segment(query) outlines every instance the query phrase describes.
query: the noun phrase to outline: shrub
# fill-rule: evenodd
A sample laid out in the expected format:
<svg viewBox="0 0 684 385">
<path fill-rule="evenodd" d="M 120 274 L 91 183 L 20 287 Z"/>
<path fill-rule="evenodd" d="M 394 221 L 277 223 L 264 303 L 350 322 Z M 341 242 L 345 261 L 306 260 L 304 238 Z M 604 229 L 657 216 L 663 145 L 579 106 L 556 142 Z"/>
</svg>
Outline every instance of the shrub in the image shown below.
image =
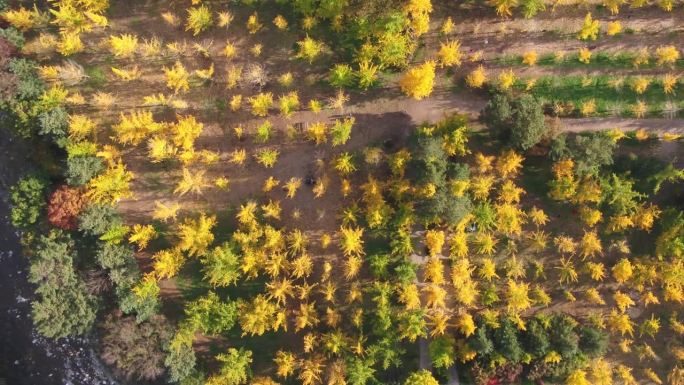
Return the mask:
<svg viewBox="0 0 684 385">
<path fill-rule="evenodd" d="M 96 314 L 96 301 L 87 291 L 85 286 L 76 273 L 73 266 L 74 244 L 70 238 L 58 232 L 51 232 L 50 234 L 39 239 L 36 250 L 36 254 L 29 271 L 29 281 L 38 285 L 37 292 L 41 298 L 32 302 L 33 321 L 39 332 L 48 338 L 60 338 L 72 335 L 80 335 L 86 333 L 91 327 L 94 322 Z"/>
<path fill-rule="evenodd" d="M 25 42 L 25 38 L 24 38 L 22 33 L 13 27 L 9 27 L 4 29 L 0 27 L 0 37 L 8 41 L 17 48 L 20 49 L 24 46 Z"/>
<path fill-rule="evenodd" d="M 407 95 L 419 100 L 429 96 L 432 92 L 434 84 L 435 72 L 435 61 L 428 61 L 420 65 L 409 69 L 402 77 L 399 82 L 402 91 Z"/>
<path fill-rule="evenodd" d="M 49 222 L 53 225 L 62 229 L 68 230 L 72 230 L 76 229 L 78 224 L 77 219 L 85 203 L 85 200 L 81 190 L 63 185 L 53 192 L 49 199 L 47 211 L 48 211 L 47 217 Z"/>
<path fill-rule="evenodd" d="M 418 186 L 426 186 L 430 185 L 434 187 L 434 193 L 430 196 L 420 195 L 416 200 L 416 212 L 421 220 L 427 223 L 444 221 L 449 224 L 456 224 L 471 210 L 471 201 L 467 196 L 453 197 L 449 188 L 448 179 L 456 179 L 460 180 L 468 178 L 468 166 L 458 164 L 449 166 L 448 160 L 441 137 L 418 134 L 413 139 L 412 148 L 413 158 L 409 165 L 409 171 L 414 182 Z"/>
<path fill-rule="evenodd" d="M 164 362 L 165 365 L 168 369 L 170 382 L 179 382 L 188 378 L 195 372 L 196 358 L 194 350 L 191 346 L 182 344 L 178 347 L 170 347 Z M 200 385 L 204 385 L 204 381 L 201 381 Z M 186 384 L 185 380 L 182 384 Z"/>
<path fill-rule="evenodd" d="M 213 19 L 211 11 L 204 4 L 199 7 L 194 7 L 187 10 L 188 14 L 186 27 L 185 31 L 192 31 L 194 36 L 198 35 L 209 28 L 213 25 Z"/>
<path fill-rule="evenodd" d="M 165 357 L 164 348 L 172 338 L 172 327 L 165 317 L 159 315 L 152 317 L 147 322 L 137 323 L 134 317 L 124 317 L 119 313 L 109 314 L 101 326 L 102 331 L 101 346 L 101 356 L 107 364 L 113 365 L 129 379 L 144 380 L 153 380 L 163 376 L 165 369 L 164 363 Z"/>
<path fill-rule="evenodd" d="M 105 269 L 115 269 L 124 266 L 132 260 L 133 256 L 133 249 L 127 245 L 115 244 L 103 242 L 96 254 L 96 258 L 100 266 Z"/>
<path fill-rule="evenodd" d="M 85 208 L 79 217 L 79 229 L 89 235 L 100 236 L 108 231 L 110 228 L 122 225 L 123 221 L 117 212 L 115 208 L 107 205 L 95 204 L 91 204 Z"/>
<path fill-rule="evenodd" d="M 350 66 L 346 64 L 337 64 L 330 70 L 329 79 L 329 83 L 334 87 L 342 88 L 346 88 L 351 87 L 354 83 L 354 72 Z"/>
<path fill-rule="evenodd" d="M 513 100 L 508 94 L 496 94 L 488 103 L 482 111 L 479 118 L 503 141 L 508 141 L 513 147 L 524 151 L 536 145 L 547 132 L 547 128 L 545 124 L 543 111 L 541 103 L 536 99 L 530 95 L 524 94 Z"/>
<path fill-rule="evenodd" d="M 520 361 L 524 353 L 518 339 L 517 329 L 513 323 L 507 319 L 503 319 L 501 323 L 500 327 L 494 330 L 494 340 L 497 352 L 504 356 L 509 361 L 512 363 L 516 363 Z"/>
<path fill-rule="evenodd" d="M 39 122 L 39 135 L 48 135 L 57 140 L 62 139 L 66 137 L 69 124 L 69 116 L 65 109 L 61 107 L 57 107 L 50 110 L 43 112 L 38 116 Z"/>
<path fill-rule="evenodd" d="M 22 228 L 30 226 L 37 222 L 46 203 L 44 195 L 48 183 L 42 178 L 34 174 L 25 177 L 18 181 L 10 190 L 10 196 L 12 209 L 10 215 L 12 224 L 16 227 Z"/>
<path fill-rule="evenodd" d="M 565 133 L 554 138 L 551 145 L 551 149 L 549 154 L 552 160 L 556 161 L 569 158 L 573 160 L 575 164 L 575 173 L 579 176 L 598 175 L 602 167 L 613 164 L 613 154 L 616 144 L 608 135 L 599 132 L 597 133 L 584 133 L 570 136 Z"/>
<path fill-rule="evenodd" d="M 551 344 L 554 351 L 558 352 L 564 359 L 569 359 L 578 353 L 579 343 L 579 338 L 574 329 L 575 327 L 575 321 L 571 318 L 567 316 L 555 316 L 551 322 L 551 326 L 549 330 Z"/>
<path fill-rule="evenodd" d="M 591 327 L 584 326 L 579 328 L 579 347 L 583 353 L 591 357 L 602 356 L 607 351 L 608 345 L 608 335 L 604 332 L 598 329 Z"/>
<path fill-rule="evenodd" d="M 104 164 L 101 158 L 94 156 L 77 156 L 66 159 L 66 165 L 65 176 L 68 184 L 77 186 L 84 185 L 104 170 Z"/>
</svg>

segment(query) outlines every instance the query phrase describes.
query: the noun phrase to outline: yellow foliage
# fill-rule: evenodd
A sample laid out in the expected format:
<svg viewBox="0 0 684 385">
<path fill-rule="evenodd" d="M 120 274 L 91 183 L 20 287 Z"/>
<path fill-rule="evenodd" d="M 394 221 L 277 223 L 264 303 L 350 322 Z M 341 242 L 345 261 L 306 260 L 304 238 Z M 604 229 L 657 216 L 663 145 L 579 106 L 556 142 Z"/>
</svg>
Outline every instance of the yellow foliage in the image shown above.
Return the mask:
<svg viewBox="0 0 684 385">
<path fill-rule="evenodd" d="M 207 216 L 202 212 L 197 219 L 186 218 L 178 227 L 177 234 L 179 238 L 179 242 L 178 246 L 181 251 L 187 252 L 189 256 L 201 256 L 205 254 L 208 248 L 213 241 L 214 237 L 212 230 L 216 223 L 216 216 Z"/>
<path fill-rule="evenodd" d="M 180 91 L 189 91 L 189 74 L 181 62 L 177 61 L 172 68 L 163 67 L 163 70 L 165 75 L 167 86 L 168 88 L 173 89 L 176 94 Z"/>
<path fill-rule="evenodd" d="M 199 7 L 192 7 L 187 10 L 188 13 L 185 31 L 192 31 L 193 36 L 197 36 L 202 32 L 208 29 L 213 23 L 213 19 L 211 11 L 204 4 Z"/>
<path fill-rule="evenodd" d="M 110 36 L 109 40 L 110 50 L 114 55 L 116 57 L 128 57 L 132 55 L 135 51 L 138 45 L 138 40 L 137 36 L 129 34 L 122 34 L 118 36 Z"/>
<path fill-rule="evenodd" d="M 581 47 L 578 53 L 578 60 L 583 63 L 588 64 L 590 63 L 591 57 L 592 56 L 591 52 L 588 48 L 584 47 Z"/>
<path fill-rule="evenodd" d="M 133 173 L 127 170 L 124 164 L 118 163 L 89 181 L 86 196 L 93 202 L 113 205 L 122 199 L 134 196 L 130 190 L 130 182 L 133 178 Z"/>
<path fill-rule="evenodd" d="M 70 138 L 79 139 L 84 139 L 94 133 L 96 125 L 91 119 L 84 115 L 77 114 L 73 114 L 69 116 L 69 125 L 68 130 Z"/>
<path fill-rule="evenodd" d="M 538 55 L 536 51 L 532 50 L 533 51 L 528 51 L 523 53 L 522 58 L 522 63 L 528 65 L 528 66 L 532 66 L 536 65 L 538 59 Z"/>
<path fill-rule="evenodd" d="M 428 61 L 420 65 L 409 69 L 402 77 L 399 82 L 400 87 L 405 94 L 419 100 L 424 98 L 430 95 L 434 86 L 435 70 L 435 61 Z"/>
<path fill-rule="evenodd" d="M 516 79 L 517 79 L 512 69 L 508 69 L 510 70 L 500 72 L 498 77 L 499 83 L 499 87 L 503 90 L 507 90 L 511 88 L 515 83 Z"/>
<path fill-rule="evenodd" d="M 132 67 L 134 68 L 128 69 L 122 69 L 114 67 L 111 67 L 111 71 L 120 79 L 124 81 L 130 81 L 138 79 L 141 77 L 141 73 L 137 66 Z"/>
<path fill-rule="evenodd" d="M 155 228 L 151 225 L 145 225 L 135 224 L 133 227 L 132 232 L 128 239 L 130 243 L 136 244 L 140 251 L 146 248 L 150 240 L 154 239 L 157 235 Z"/>
<path fill-rule="evenodd" d="M 661 66 L 668 65 L 674 65 L 680 57 L 680 53 L 677 48 L 673 44 L 668 46 L 661 46 L 656 49 L 657 65 Z"/>
<path fill-rule="evenodd" d="M 600 24 L 598 20 L 593 20 L 591 13 L 587 13 L 584 20 L 583 24 L 578 34 L 578 39 L 583 40 L 595 40 L 598 38 L 598 34 L 600 30 Z M 579 61 L 582 61 L 581 57 Z"/>
<path fill-rule="evenodd" d="M 440 63 L 440 67 L 461 66 L 462 54 L 460 50 L 461 45 L 458 40 L 452 40 L 454 41 L 441 42 L 439 51 L 436 53 Z"/>
<path fill-rule="evenodd" d="M 607 30 L 606 32 L 608 36 L 613 36 L 618 34 L 622 32 L 622 26 L 620 22 L 620 21 L 615 20 L 617 21 L 610 22 L 608 23 Z"/>
<path fill-rule="evenodd" d="M 484 67 L 481 65 L 477 67 L 477 68 L 467 75 L 466 79 L 466 83 L 469 87 L 474 88 L 482 88 L 487 80 L 487 76 Z"/>
</svg>

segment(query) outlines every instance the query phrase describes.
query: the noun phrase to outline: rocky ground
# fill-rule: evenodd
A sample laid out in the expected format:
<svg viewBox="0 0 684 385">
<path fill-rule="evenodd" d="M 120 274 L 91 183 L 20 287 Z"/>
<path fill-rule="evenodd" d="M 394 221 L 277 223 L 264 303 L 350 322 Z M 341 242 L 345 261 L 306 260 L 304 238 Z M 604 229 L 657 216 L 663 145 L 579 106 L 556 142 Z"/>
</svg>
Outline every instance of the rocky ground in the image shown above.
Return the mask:
<svg viewBox="0 0 684 385">
<path fill-rule="evenodd" d="M 5 379 L 7 384 L 16 385 L 112 385 L 117 384 L 111 378 L 97 357 L 89 337 L 63 339 L 55 341 L 44 338 L 35 331 L 31 319 L 31 308 L 30 301 L 33 297 L 33 286 L 27 281 L 28 261 L 21 253 L 18 234 L 9 222 L 8 193 L 9 188 L 30 166 L 29 156 L 22 143 L 12 138 L 6 130 L 0 129 L 0 379 Z"/>
</svg>

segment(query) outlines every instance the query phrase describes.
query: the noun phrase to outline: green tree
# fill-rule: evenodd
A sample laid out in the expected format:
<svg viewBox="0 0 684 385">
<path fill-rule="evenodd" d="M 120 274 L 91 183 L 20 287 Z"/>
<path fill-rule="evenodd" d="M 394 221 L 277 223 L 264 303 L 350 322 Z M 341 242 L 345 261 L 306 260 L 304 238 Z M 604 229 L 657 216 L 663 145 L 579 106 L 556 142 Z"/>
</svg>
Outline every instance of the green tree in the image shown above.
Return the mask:
<svg viewBox="0 0 684 385">
<path fill-rule="evenodd" d="M 450 165 L 443 144 L 443 138 L 419 133 L 414 136 L 412 143 L 412 159 L 409 165 L 409 174 L 415 185 L 422 187 L 430 186 L 434 187 L 434 194 L 427 196 L 423 194 L 416 198 L 416 212 L 422 221 L 428 223 L 444 221 L 449 224 L 456 224 L 470 211 L 471 203 L 467 196 L 459 197 L 453 197 L 447 180 L 467 180 L 469 172 L 467 166 L 460 164 Z"/>
<path fill-rule="evenodd" d="M 224 287 L 236 284 L 241 276 L 242 260 L 240 256 L 236 251 L 236 245 L 226 242 L 221 245 L 216 247 L 201 259 L 205 279 L 214 287 Z"/>
<path fill-rule="evenodd" d="M 105 233 L 111 228 L 123 225 L 123 221 L 114 207 L 108 205 L 96 204 L 87 205 L 79 217 L 79 229 L 89 235 L 96 236 L 100 236 Z"/>
<path fill-rule="evenodd" d="M 537 13 L 546 9 L 546 7 L 543 0 L 521 0 L 521 7 L 523 16 L 527 19 L 533 18 Z"/>
<path fill-rule="evenodd" d="M 544 119 L 545 119 L 541 103 L 535 98 L 528 94 L 523 94 L 513 100 L 509 94 L 495 94 L 482 111 L 480 115 L 480 120 L 486 124 L 488 128 L 494 132 L 502 141 L 510 143 L 515 148 L 524 151 L 536 145 L 548 131 Z"/>
<path fill-rule="evenodd" d="M 550 339 L 553 350 L 559 353 L 563 358 L 568 359 L 574 356 L 578 353 L 579 345 L 579 338 L 575 330 L 576 322 L 568 316 L 560 315 L 553 317 L 549 330 Z"/>
<path fill-rule="evenodd" d="M 35 174 L 31 174 L 21 179 L 14 185 L 10 188 L 11 211 L 10 216 L 12 224 L 16 227 L 23 228 L 33 225 L 38 221 L 40 215 L 46 204 L 45 191 L 47 187 L 47 182 L 42 178 Z"/>
<path fill-rule="evenodd" d="M 206 385 L 240 385 L 246 383 L 251 374 L 250 366 L 252 362 L 252 352 L 243 348 L 237 349 L 233 348 L 229 348 L 227 354 L 219 354 L 215 359 L 222 364 L 219 373 L 212 376 L 207 380 Z"/>
<path fill-rule="evenodd" d="M 334 147 L 346 144 L 351 137 L 352 129 L 355 120 L 352 116 L 352 118 L 346 118 L 342 120 L 336 120 L 334 124 L 330 129 L 332 140 L 332 146 Z"/>
<path fill-rule="evenodd" d="M 105 269 L 113 269 L 127 264 L 131 257 L 132 259 L 135 251 L 128 245 L 120 244 L 106 243 L 102 242 L 96 254 L 96 260 L 101 267 Z"/>
<path fill-rule="evenodd" d="M 527 352 L 538 358 L 543 358 L 549 351 L 550 345 L 548 332 L 543 325 L 538 319 L 532 319 L 527 323 L 525 332 L 521 336 L 521 340 L 526 352 Z"/>
<path fill-rule="evenodd" d="M 346 365 L 346 372 L 348 383 L 351 385 L 364 385 L 375 382 L 374 374 L 375 370 L 373 367 L 374 362 L 366 357 L 366 359 L 356 357 L 349 359 Z"/>
<path fill-rule="evenodd" d="M 598 175 L 602 167 L 613 165 L 613 154 L 616 144 L 609 136 L 599 132 L 593 133 L 583 133 L 574 135 L 562 134 L 555 137 L 552 142 L 549 154 L 552 160 L 556 161 L 564 159 L 572 159 L 575 164 L 575 173 L 579 176 Z"/>
<path fill-rule="evenodd" d="M 446 369 L 450 367 L 454 364 L 456 355 L 455 352 L 455 342 L 453 337 L 444 335 L 436 338 L 431 341 L 428 348 L 430 358 L 434 367 L 440 369 L 438 368 Z"/>
<path fill-rule="evenodd" d="M 684 254 L 684 212 L 677 210 L 666 211 L 661 222 L 661 232 L 658 236 L 655 243 L 656 247 L 655 251 L 658 258 L 662 260 L 664 258 L 681 258 Z"/>
<path fill-rule="evenodd" d="M 39 238 L 36 248 L 36 253 L 29 270 L 29 281 L 37 285 L 36 293 L 40 297 L 32 303 L 33 320 L 39 332 L 47 337 L 58 338 L 83 334 L 89 331 L 95 320 L 97 305 L 94 298 L 88 293 L 84 284 L 75 272 L 73 258 L 75 245 L 69 237 L 59 232 L 54 231 L 49 234 Z"/>
<path fill-rule="evenodd" d="M 180 382 L 190 377 L 196 372 L 195 368 L 196 364 L 196 356 L 191 344 L 190 345 L 184 344 L 179 344 L 179 346 L 169 346 L 167 355 L 164 361 L 164 365 L 167 367 L 169 374 L 169 378 L 171 382 Z M 200 383 L 203 385 L 204 381 Z"/>
<path fill-rule="evenodd" d="M 592 357 L 596 357 L 604 355 L 608 347 L 609 338 L 607 333 L 601 330 L 588 326 L 583 326 L 578 329 L 579 335 L 579 347 L 582 352 L 588 356 Z"/>
<path fill-rule="evenodd" d="M 634 190 L 634 181 L 614 174 L 612 174 L 608 177 L 601 179 L 602 198 L 602 203 L 609 208 L 612 213 L 619 215 L 628 214 L 638 207 L 639 200 L 645 196 Z"/>
<path fill-rule="evenodd" d="M 93 178 L 103 171 L 105 167 L 101 159 L 95 156 L 74 156 L 76 157 L 71 157 L 66 160 L 66 165 L 65 176 L 68 184 L 73 185 L 84 185 Z"/>
<path fill-rule="evenodd" d="M 469 337 L 468 341 L 468 345 L 477 353 L 477 357 L 482 361 L 486 361 L 494 351 L 494 344 L 491 338 L 489 327 L 483 322 L 481 318 L 478 318 L 476 323 L 477 327 L 474 334 Z"/>
<path fill-rule="evenodd" d="M 342 88 L 348 88 L 353 86 L 355 78 L 354 73 L 351 67 L 347 64 L 336 64 L 331 70 L 329 76 L 329 82 L 333 87 Z"/>
<path fill-rule="evenodd" d="M 516 327 L 511 320 L 505 318 L 500 321 L 500 327 L 494 330 L 493 336 L 494 336 L 493 340 L 496 348 L 496 351 L 506 358 L 510 363 L 518 363 L 522 358 L 524 352 L 518 339 L 518 332 Z"/>
<path fill-rule="evenodd" d="M 425 316 L 424 310 L 420 309 L 409 311 L 407 311 L 399 315 L 399 328 L 401 337 L 410 341 L 411 343 L 420 337 L 426 337 L 427 335 Z"/>
<path fill-rule="evenodd" d="M 44 112 L 43 112 L 38 116 L 39 124 L 39 134 L 49 136 L 54 140 L 61 141 L 65 139 L 67 135 L 67 131 L 69 124 L 69 114 L 61 107 L 57 107 Z"/>
<path fill-rule="evenodd" d="M 439 383 L 432 375 L 429 371 L 423 369 L 416 372 L 411 373 L 405 381 L 404 380 L 404 385 L 439 385 Z"/>
<path fill-rule="evenodd" d="M 378 341 L 367 348 L 368 355 L 372 358 L 373 361 L 378 363 L 383 370 L 386 370 L 391 367 L 400 367 L 402 364 L 402 356 L 405 352 L 405 350 L 402 346 L 398 336 L 396 332 L 390 330 L 381 335 Z"/>
<path fill-rule="evenodd" d="M 238 315 L 238 307 L 236 302 L 225 302 L 220 299 L 217 294 L 213 292 L 209 292 L 208 294 L 193 301 L 188 303 L 185 308 L 186 320 L 193 330 L 198 330 L 207 335 L 218 335 L 232 329 L 236 322 Z"/>
</svg>

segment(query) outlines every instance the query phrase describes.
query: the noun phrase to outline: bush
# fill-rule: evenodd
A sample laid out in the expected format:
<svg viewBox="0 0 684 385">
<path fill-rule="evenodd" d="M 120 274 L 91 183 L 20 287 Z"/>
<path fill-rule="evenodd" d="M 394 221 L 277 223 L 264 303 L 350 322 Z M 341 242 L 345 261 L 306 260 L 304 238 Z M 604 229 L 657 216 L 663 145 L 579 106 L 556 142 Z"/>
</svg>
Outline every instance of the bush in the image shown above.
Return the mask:
<svg viewBox="0 0 684 385">
<path fill-rule="evenodd" d="M 558 352 L 564 359 L 570 359 L 578 353 L 579 344 L 579 338 L 574 329 L 575 327 L 575 321 L 571 318 L 567 316 L 556 316 L 552 319 L 549 331 L 551 344 L 554 351 Z"/>
<path fill-rule="evenodd" d="M 40 216 L 42 210 L 46 205 L 44 193 L 47 187 L 47 181 L 35 174 L 24 177 L 20 180 L 10 189 L 11 211 L 10 215 L 12 224 L 16 227 L 21 228 L 29 227 L 37 222 Z"/>
<path fill-rule="evenodd" d="M 582 352 L 588 356 L 593 357 L 602 356 L 607 351 L 608 345 L 608 335 L 604 332 L 596 328 L 583 326 L 579 328 L 579 346 Z"/>
<path fill-rule="evenodd" d="M 421 220 L 426 223 L 434 223 L 443 221 L 449 224 L 457 224 L 470 211 L 472 204 L 467 196 L 459 197 L 453 196 L 448 185 L 448 179 L 468 179 L 468 167 L 460 164 L 449 165 L 447 155 L 444 149 L 442 137 L 417 134 L 412 145 L 413 158 L 409 166 L 410 175 L 416 186 L 424 187 L 432 185 L 435 193 L 430 196 L 423 194 L 416 198 L 416 212 Z"/>
<path fill-rule="evenodd" d="M 237 321 L 238 313 L 238 306 L 237 302 L 223 302 L 214 292 L 210 292 L 205 296 L 200 298 L 187 304 L 185 310 L 187 322 L 196 330 L 200 330 L 203 334 L 212 335 L 217 335 L 231 330 Z"/>
<path fill-rule="evenodd" d="M 0 38 L 5 39 L 11 43 L 20 50 L 24 46 L 25 42 L 25 38 L 24 38 L 22 33 L 13 27 L 9 27 L 4 29 L 0 27 Z M 2 5 L 1 3 L 5 0 L 0 0 L 0 10 Z"/>
<path fill-rule="evenodd" d="M 71 185 L 83 185 L 85 184 L 104 170 L 104 164 L 100 158 L 93 156 L 79 156 L 75 157 L 67 158 L 65 174 L 67 182 Z"/>
<path fill-rule="evenodd" d="M 29 271 L 29 281 L 38 285 L 36 292 L 39 296 L 38 300 L 33 301 L 33 319 L 38 331 L 46 337 L 57 338 L 83 334 L 90 330 L 96 315 L 96 303 L 74 270 L 74 243 L 70 238 L 59 232 L 51 232 L 50 234 L 39 239 L 36 250 L 36 254 Z"/>
<path fill-rule="evenodd" d="M 521 339 L 526 352 L 527 352 L 538 358 L 543 358 L 549 351 L 550 346 L 548 333 L 545 329 L 540 321 L 535 318 L 528 323 L 526 331 L 522 334 Z"/>
<path fill-rule="evenodd" d="M 616 144 L 609 136 L 599 132 L 592 132 L 573 135 L 561 134 L 553 139 L 549 155 L 553 161 L 557 161 L 563 159 L 572 159 L 575 164 L 575 173 L 579 176 L 598 175 L 602 167 L 612 165 L 613 163 L 613 154 Z"/>
<path fill-rule="evenodd" d="M 62 186 L 54 191 L 50 197 L 48 205 L 47 214 L 48 221 L 53 225 L 64 230 L 75 230 L 78 224 L 77 219 L 85 203 L 85 199 L 81 190 L 66 186 Z"/>
<path fill-rule="evenodd" d="M 85 208 L 79 217 L 79 229 L 89 235 L 96 236 L 100 236 L 105 233 L 111 228 L 119 226 L 124 223 L 115 208 L 107 205 L 97 204 L 91 204 Z"/>
<path fill-rule="evenodd" d="M 177 349 L 170 347 L 164 362 L 165 366 L 168 368 L 169 376 L 169 380 L 172 382 L 179 382 L 186 379 L 191 376 L 192 376 L 195 371 L 196 359 L 195 353 L 192 347 L 184 344 L 181 344 Z M 200 383 L 203 385 L 204 381 Z"/>
<path fill-rule="evenodd" d="M 39 122 L 39 135 L 49 135 L 55 140 L 63 139 L 66 137 L 69 124 L 69 116 L 65 109 L 61 107 L 57 107 L 47 111 L 43 112 L 38 116 Z"/>
<path fill-rule="evenodd" d="M 43 82 L 37 74 L 36 71 L 36 63 L 30 60 L 23 58 L 12 58 L 9 62 L 8 67 L 11 72 L 19 78 L 19 82 L 16 88 L 14 97 L 20 100 L 28 101 L 32 101 L 40 96 L 44 90 L 45 87 Z"/>
<path fill-rule="evenodd" d="M 134 251 L 130 246 L 105 242 L 102 242 L 96 254 L 96 258 L 100 266 L 105 269 L 113 269 L 123 267 L 132 260 L 134 260 Z"/>
<path fill-rule="evenodd" d="M 532 147 L 538 143 L 548 131 L 544 119 L 542 104 L 535 98 L 528 94 L 522 94 L 513 100 L 509 94 L 496 94 L 488 103 L 482 111 L 480 115 L 480 120 L 487 125 L 489 129 L 503 141 L 508 141 L 512 147 L 524 151 Z"/>
<path fill-rule="evenodd" d="M 503 319 L 499 328 L 494 330 L 494 339 L 493 337 L 497 352 L 506 358 L 510 363 L 518 363 L 522 359 L 524 352 L 519 342 L 517 329 L 510 319 Z"/>
<path fill-rule="evenodd" d="M 132 287 L 128 287 L 121 285 L 117 287 L 117 295 L 119 303 L 119 307 L 125 314 L 136 314 L 136 319 L 138 322 L 142 322 L 157 314 L 160 305 L 158 296 L 138 296 L 132 289 Z M 128 270 L 126 275 L 122 276 L 122 278 L 134 278 L 133 274 L 134 270 Z"/>
<path fill-rule="evenodd" d="M 334 87 L 343 88 L 347 88 L 353 86 L 355 78 L 354 77 L 354 73 L 352 69 L 349 65 L 345 64 L 336 64 L 331 70 L 329 76 L 329 83 Z"/>
<path fill-rule="evenodd" d="M 102 358 L 107 364 L 116 366 L 128 379 L 147 380 L 153 380 L 162 376 L 165 371 L 164 361 L 165 357 L 164 347 L 168 344 L 172 336 L 172 328 L 166 318 L 159 315 L 152 317 L 147 322 L 137 323 L 134 317 L 123 317 L 119 314 L 110 314 L 102 324 L 101 353 Z"/>
</svg>

